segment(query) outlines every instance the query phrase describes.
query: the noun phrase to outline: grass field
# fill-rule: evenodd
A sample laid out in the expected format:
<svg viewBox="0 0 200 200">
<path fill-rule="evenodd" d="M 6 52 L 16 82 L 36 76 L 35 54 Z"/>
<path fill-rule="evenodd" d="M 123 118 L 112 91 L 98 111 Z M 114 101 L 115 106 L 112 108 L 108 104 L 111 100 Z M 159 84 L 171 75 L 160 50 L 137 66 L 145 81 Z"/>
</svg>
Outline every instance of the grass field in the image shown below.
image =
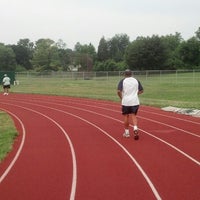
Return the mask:
<svg viewBox="0 0 200 200">
<path fill-rule="evenodd" d="M 13 142 L 17 135 L 17 132 L 14 125 L 12 120 L 9 115 L 5 113 L 0 111 L 0 163 L 3 159 L 12 149 Z"/>
<path fill-rule="evenodd" d="M 104 77 L 86 80 L 82 79 L 72 79 L 61 76 L 60 77 L 56 76 L 47 77 L 41 76 L 34 76 L 18 75 L 17 78 L 21 84 L 12 87 L 11 92 L 34 93 L 57 95 L 62 95 L 78 97 L 101 99 L 109 100 L 114 101 L 119 101 L 116 91 L 117 85 L 122 76 L 114 76 Z M 140 96 L 141 104 L 142 104 L 160 107 L 168 106 L 172 106 L 188 108 L 200 108 L 200 73 L 196 73 L 194 78 L 194 73 L 184 73 L 177 76 L 177 74 L 155 75 L 151 76 L 137 75 L 136 76 L 141 82 L 144 88 L 144 93 Z"/>
</svg>

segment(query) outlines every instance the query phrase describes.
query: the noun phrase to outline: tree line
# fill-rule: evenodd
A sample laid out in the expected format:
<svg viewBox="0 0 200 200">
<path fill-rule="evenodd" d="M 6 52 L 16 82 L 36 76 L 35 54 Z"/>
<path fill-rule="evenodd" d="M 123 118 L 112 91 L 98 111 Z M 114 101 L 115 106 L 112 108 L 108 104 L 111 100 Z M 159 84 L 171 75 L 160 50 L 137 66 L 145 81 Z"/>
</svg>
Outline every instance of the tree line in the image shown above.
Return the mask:
<svg viewBox="0 0 200 200">
<path fill-rule="evenodd" d="M 95 48 L 93 44 L 81 44 L 77 42 L 73 49 L 69 49 L 64 41 L 60 39 L 56 42 L 50 39 L 40 39 L 35 42 L 31 41 L 27 38 L 19 40 L 16 45 L 6 45 L 0 42 L 0 71 L 17 71 L 32 70 L 40 72 L 49 70 L 58 71 L 58 70 L 67 71 L 72 70 L 74 66 L 79 66 L 79 71 L 120 71 L 126 68 L 137 70 L 165 70 L 188 69 L 200 69 L 200 26 L 194 36 L 186 40 L 183 39 L 180 33 L 177 33 L 164 36 L 153 35 L 150 37 L 138 37 L 132 42 L 127 34 L 117 34 L 109 39 L 102 37 L 99 42 L 97 50 Z"/>
</svg>

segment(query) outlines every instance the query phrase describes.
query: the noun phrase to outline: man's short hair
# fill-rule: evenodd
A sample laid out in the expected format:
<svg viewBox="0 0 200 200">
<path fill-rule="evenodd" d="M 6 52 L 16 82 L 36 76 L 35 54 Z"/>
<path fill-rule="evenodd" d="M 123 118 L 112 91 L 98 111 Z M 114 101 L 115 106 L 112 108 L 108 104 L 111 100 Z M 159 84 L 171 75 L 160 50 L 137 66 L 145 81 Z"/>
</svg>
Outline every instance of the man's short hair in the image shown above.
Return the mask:
<svg viewBox="0 0 200 200">
<path fill-rule="evenodd" d="M 124 75 L 127 76 L 131 76 L 132 75 L 132 71 L 129 69 L 127 69 L 124 71 Z"/>
</svg>

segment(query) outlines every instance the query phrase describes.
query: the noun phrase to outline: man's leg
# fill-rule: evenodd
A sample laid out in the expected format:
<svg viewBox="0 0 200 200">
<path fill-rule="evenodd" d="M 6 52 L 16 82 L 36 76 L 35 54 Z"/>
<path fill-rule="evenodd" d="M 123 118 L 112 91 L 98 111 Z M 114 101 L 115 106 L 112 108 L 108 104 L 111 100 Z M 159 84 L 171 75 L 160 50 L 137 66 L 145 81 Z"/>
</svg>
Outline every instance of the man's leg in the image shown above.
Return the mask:
<svg viewBox="0 0 200 200">
<path fill-rule="evenodd" d="M 130 115 L 132 122 L 134 131 L 136 128 L 137 130 L 137 125 L 138 121 L 136 115 L 137 114 L 130 114 Z"/>
<path fill-rule="evenodd" d="M 129 129 L 129 116 L 130 115 L 126 114 L 124 116 L 124 126 L 125 132 L 123 136 L 125 137 L 129 137 L 130 136 Z"/>
<path fill-rule="evenodd" d="M 137 120 L 136 114 L 131 114 L 131 117 L 133 125 L 134 139 L 137 140 L 139 139 L 138 131 Z"/>
<path fill-rule="evenodd" d="M 129 115 L 127 114 L 125 115 L 124 116 L 124 127 L 125 129 L 129 129 Z"/>
</svg>

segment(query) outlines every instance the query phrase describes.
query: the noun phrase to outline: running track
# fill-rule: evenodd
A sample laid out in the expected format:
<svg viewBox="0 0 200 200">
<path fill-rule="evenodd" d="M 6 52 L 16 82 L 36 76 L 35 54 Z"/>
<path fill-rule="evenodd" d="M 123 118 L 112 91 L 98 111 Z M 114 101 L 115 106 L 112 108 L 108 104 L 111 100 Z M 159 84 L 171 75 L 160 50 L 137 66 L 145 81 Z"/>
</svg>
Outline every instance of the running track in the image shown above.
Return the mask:
<svg viewBox="0 0 200 200">
<path fill-rule="evenodd" d="M 136 141 L 132 138 L 123 138 L 123 119 L 120 110 L 120 103 L 105 101 L 55 96 L 20 94 L 11 94 L 7 96 L 0 95 L 0 109 L 11 115 L 20 134 L 14 145 L 14 149 L 0 166 L 0 200 L 7 200 L 121 200 L 151 200 L 155 199 L 172 200 L 200 200 L 200 118 L 165 112 L 157 108 L 141 106 L 138 115 L 140 131 L 140 140 Z"/>
</svg>

